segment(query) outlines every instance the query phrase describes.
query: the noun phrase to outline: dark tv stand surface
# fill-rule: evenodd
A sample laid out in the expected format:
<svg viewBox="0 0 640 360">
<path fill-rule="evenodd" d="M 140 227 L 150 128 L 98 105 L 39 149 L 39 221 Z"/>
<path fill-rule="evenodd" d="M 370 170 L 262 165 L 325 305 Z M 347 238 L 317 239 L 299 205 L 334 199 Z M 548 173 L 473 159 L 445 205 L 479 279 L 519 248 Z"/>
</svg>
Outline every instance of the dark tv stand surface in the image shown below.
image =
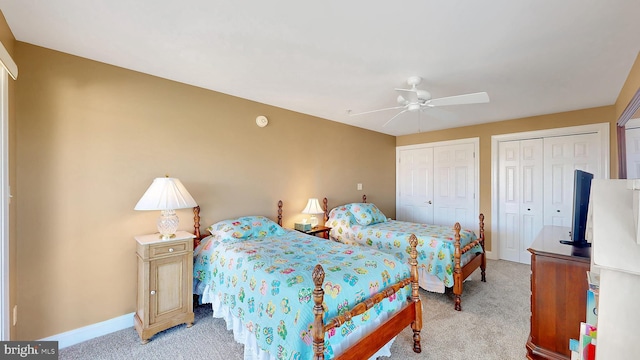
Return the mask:
<svg viewBox="0 0 640 360">
<path fill-rule="evenodd" d="M 569 245 L 580 248 L 591 247 L 591 243 L 584 241 L 585 242 L 580 241 L 564 240 L 562 240 L 558 241 L 562 244 Z"/>
</svg>

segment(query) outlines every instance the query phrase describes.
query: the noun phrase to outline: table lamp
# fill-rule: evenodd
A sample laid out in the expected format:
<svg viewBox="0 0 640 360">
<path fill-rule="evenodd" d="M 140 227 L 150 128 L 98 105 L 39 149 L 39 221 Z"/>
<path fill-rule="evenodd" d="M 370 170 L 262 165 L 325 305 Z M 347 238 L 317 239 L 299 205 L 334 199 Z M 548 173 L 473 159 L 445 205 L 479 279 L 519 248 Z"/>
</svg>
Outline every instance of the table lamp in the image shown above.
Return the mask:
<svg viewBox="0 0 640 360">
<path fill-rule="evenodd" d="M 193 198 L 182 184 L 179 179 L 167 177 L 162 178 L 156 178 L 135 206 L 133 210 L 161 210 L 161 215 L 157 221 L 157 228 L 162 239 L 169 239 L 175 236 L 179 223 L 179 219 L 174 210 L 178 209 L 195 207 L 197 204 Z"/>
<path fill-rule="evenodd" d="M 310 214 L 309 222 L 314 229 L 318 224 L 318 220 L 316 216 L 314 215 L 324 213 L 324 211 L 320 205 L 318 199 L 316 198 L 310 198 L 306 206 L 301 213 L 306 214 Z"/>
</svg>

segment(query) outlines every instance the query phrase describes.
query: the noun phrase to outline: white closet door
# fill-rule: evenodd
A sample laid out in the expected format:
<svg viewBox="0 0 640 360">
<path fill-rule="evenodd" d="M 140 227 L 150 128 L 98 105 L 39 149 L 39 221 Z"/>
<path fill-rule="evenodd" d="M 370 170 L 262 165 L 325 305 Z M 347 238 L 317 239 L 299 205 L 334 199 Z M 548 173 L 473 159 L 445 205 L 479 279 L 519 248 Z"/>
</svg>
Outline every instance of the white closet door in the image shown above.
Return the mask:
<svg viewBox="0 0 640 360">
<path fill-rule="evenodd" d="M 475 211 L 475 168 L 474 147 L 472 143 L 461 144 L 440 146 L 433 148 L 434 164 L 434 202 L 433 223 L 439 225 L 452 225 L 459 221 L 463 228 L 476 230 L 478 222 Z"/>
<path fill-rule="evenodd" d="M 499 160 L 500 164 L 499 171 L 499 204 L 500 208 L 498 221 L 499 227 L 498 231 L 500 240 L 500 246 L 499 253 L 501 259 L 517 262 L 520 261 L 520 182 L 519 176 L 520 170 L 520 141 L 506 141 L 499 143 Z"/>
<path fill-rule="evenodd" d="M 627 168 L 627 179 L 635 179 L 640 178 L 640 127 L 636 128 L 630 128 L 626 129 L 626 146 Z"/>
<path fill-rule="evenodd" d="M 600 158 L 599 137 L 597 133 L 544 138 L 544 225 L 552 225 L 570 227 L 572 216 L 574 170 L 578 169 L 592 173 L 595 178 L 602 178 L 602 171 L 600 167 Z"/>
<path fill-rule="evenodd" d="M 530 140 L 522 140 L 520 147 L 520 186 L 521 190 L 520 213 L 520 251 L 519 262 L 523 263 L 530 264 L 530 254 L 527 250 L 543 227 L 544 207 L 543 179 L 544 177 L 543 154 L 543 139 L 532 139 Z"/>
<path fill-rule="evenodd" d="M 530 254 L 527 250 L 542 227 L 543 219 L 543 139 L 532 139 L 530 140 L 500 142 L 498 147 L 500 167 L 499 172 L 499 228 L 500 248 L 499 252 L 502 259 L 530 264 Z"/>
<path fill-rule="evenodd" d="M 398 180 L 399 190 L 399 202 L 397 210 L 397 220 L 433 224 L 433 148 L 428 148 L 422 148 L 401 150 L 399 157 L 399 176 Z"/>
</svg>

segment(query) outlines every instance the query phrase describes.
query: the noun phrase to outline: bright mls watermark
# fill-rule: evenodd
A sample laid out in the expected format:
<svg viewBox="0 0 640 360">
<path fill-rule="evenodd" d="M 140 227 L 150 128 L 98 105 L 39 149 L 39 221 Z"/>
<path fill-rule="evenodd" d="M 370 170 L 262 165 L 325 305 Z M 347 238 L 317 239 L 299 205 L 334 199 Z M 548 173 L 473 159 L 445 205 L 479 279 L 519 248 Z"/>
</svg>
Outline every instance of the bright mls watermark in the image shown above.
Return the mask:
<svg viewBox="0 0 640 360">
<path fill-rule="evenodd" d="M 27 359 L 50 360 L 58 360 L 58 341 L 0 341 L 0 360 Z"/>
</svg>

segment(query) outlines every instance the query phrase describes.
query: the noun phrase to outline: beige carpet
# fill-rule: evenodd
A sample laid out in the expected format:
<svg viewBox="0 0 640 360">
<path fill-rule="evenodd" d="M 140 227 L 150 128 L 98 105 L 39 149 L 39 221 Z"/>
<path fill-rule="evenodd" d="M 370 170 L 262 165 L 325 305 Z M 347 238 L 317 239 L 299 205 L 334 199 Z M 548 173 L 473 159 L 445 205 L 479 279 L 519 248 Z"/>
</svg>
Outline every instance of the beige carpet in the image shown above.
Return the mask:
<svg viewBox="0 0 640 360">
<path fill-rule="evenodd" d="M 490 261 L 487 267 L 487 283 L 480 282 L 480 274 L 478 269 L 464 285 L 462 300 L 463 312 L 456 312 L 453 308 L 452 293 L 438 294 L 420 290 L 423 304 L 422 354 L 415 354 L 412 350 L 412 332 L 408 328 L 400 334 L 393 345 L 391 359 L 421 359 L 425 360 L 454 359 L 525 359 L 525 345 L 529 331 L 530 311 L 530 266 L 506 261 Z M 192 328 L 181 325 L 157 334 L 148 344 L 142 346 L 133 327 L 60 350 L 60 359 L 176 359 L 201 359 L 230 360 L 243 359 L 242 345 L 236 343 L 222 320 L 213 318 L 210 306 L 206 305 L 195 308 L 196 322 Z"/>
</svg>

